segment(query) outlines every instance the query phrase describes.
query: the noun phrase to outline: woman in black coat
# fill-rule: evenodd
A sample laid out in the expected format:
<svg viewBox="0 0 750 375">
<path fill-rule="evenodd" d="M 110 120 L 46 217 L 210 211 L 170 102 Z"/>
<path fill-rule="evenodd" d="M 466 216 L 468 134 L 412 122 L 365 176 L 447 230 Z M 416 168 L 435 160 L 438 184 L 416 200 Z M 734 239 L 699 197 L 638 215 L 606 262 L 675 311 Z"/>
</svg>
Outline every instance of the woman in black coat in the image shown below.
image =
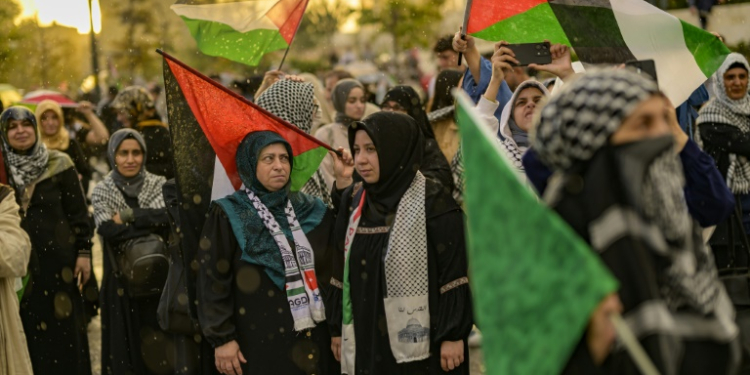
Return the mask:
<svg viewBox="0 0 750 375">
<path fill-rule="evenodd" d="M 21 301 L 21 315 L 34 371 L 38 374 L 56 374 L 87 375 L 91 373 L 84 304 L 79 287 L 87 282 L 91 273 L 91 244 L 92 229 L 85 199 L 78 174 L 70 158 L 64 153 L 48 149 L 42 141 L 34 114 L 26 108 L 12 107 L 4 111 L 0 117 L 0 128 L 12 179 L 23 214 L 22 227 L 29 235 L 32 245 L 32 253 L 29 269 L 30 278 Z"/>
</svg>

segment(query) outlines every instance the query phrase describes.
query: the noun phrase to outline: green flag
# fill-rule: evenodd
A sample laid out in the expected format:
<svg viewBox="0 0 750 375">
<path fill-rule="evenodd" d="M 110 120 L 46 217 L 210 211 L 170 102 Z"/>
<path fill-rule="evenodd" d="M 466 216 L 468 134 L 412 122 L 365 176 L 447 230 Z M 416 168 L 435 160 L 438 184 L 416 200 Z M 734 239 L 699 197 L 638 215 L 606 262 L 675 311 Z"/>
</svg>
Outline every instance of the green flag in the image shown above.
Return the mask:
<svg viewBox="0 0 750 375">
<path fill-rule="evenodd" d="M 517 177 L 505 159 L 495 136 L 474 112 L 474 105 L 464 93 L 458 91 L 457 117 L 461 136 L 465 176 L 465 197 L 471 286 L 474 297 L 476 319 L 483 334 L 483 350 L 488 374 L 559 374 L 575 348 L 594 309 L 603 298 L 617 289 L 617 281 L 584 241 L 553 211 L 544 205 Z"/>
</svg>

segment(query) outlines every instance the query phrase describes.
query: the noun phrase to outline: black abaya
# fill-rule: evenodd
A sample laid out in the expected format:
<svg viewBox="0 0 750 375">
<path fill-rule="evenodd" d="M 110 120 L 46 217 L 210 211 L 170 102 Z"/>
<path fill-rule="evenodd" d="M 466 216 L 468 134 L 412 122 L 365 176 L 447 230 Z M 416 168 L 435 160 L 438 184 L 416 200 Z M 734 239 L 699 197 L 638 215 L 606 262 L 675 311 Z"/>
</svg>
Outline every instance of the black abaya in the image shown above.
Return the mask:
<svg viewBox="0 0 750 375">
<path fill-rule="evenodd" d="M 137 199 L 123 194 L 126 202 L 133 210 L 135 221 L 129 224 L 115 224 L 112 220 L 102 223 L 97 230 L 103 239 L 104 253 L 104 275 L 101 292 L 102 342 L 102 373 L 122 375 L 139 374 L 173 374 L 171 336 L 161 330 L 158 324 L 156 313 L 160 295 L 135 298 L 129 296 L 125 282 L 116 277 L 112 266 L 111 255 L 117 245 L 126 240 L 154 233 L 161 234 L 163 239 L 168 222 L 166 208 L 154 209 L 139 208 Z"/>
<path fill-rule="evenodd" d="M 472 303 L 467 276 L 467 264 L 462 212 L 450 196 L 443 192 L 438 182 L 427 180 L 426 190 L 428 257 L 430 328 L 430 358 L 416 362 L 397 364 L 391 350 L 386 322 L 384 303 L 385 290 L 384 257 L 387 250 L 389 234 L 386 219 L 376 213 L 369 212 L 366 206 L 351 248 L 349 276 L 351 300 L 357 349 L 355 361 L 357 374 L 443 374 L 440 363 L 440 350 L 442 342 L 463 340 L 465 362 L 448 374 L 469 374 L 468 336 L 473 326 Z M 352 201 L 351 189 L 347 189 L 336 224 L 335 233 L 337 251 L 334 259 L 335 279 L 341 280 L 343 269 L 344 241 L 349 219 L 348 211 Z M 341 336 L 342 289 L 331 288 L 332 292 L 326 302 L 332 335 Z"/>
<path fill-rule="evenodd" d="M 32 246 L 32 257 L 30 267 L 31 278 L 21 303 L 21 314 L 33 367 L 34 374 L 87 375 L 91 374 L 84 304 L 73 275 L 77 257 L 90 257 L 92 229 L 85 201 L 76 170 L 72 166 L 62 172 L 37 183 L 21 227 L 29 234 Z"/>
<path fill-rule="evenodd" d="M 316 327 L 305 332 L 296 332 L 286 293 L 275 284 L 261 267 L 247 263 L 241 259 L 242 251 L 226 215 L 218 205 L 213 205 L 203 230 L 201 249 L 198 258 L 201 264 L 196 287 L 201 327 L 206 338 L 215 348 L 235 339 L 247 363 L 241 365 L 243 373 L 257 375 L 340 374 L 340 368 L 330 349 L 330 336 L 325 322 L 318 323 Z M 331 275 L 329 241 L 333 219 L 332 214 L 328 212 L 319 225 L 306 235 L 314 251 L 316 276 L 321 290 L 325 297 Z"/>
</svg>

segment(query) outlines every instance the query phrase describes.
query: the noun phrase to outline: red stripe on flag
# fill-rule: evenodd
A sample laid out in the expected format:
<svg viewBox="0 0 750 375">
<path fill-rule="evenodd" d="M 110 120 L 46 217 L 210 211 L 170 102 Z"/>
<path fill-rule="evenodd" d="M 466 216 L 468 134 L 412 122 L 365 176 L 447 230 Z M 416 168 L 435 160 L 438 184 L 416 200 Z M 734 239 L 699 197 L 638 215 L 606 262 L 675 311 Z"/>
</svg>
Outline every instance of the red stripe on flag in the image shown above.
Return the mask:
<svg viewBox="0 0 750 375">
<path fill-rule="evenodd" d="M 291 44 L 293 38 L 299 24 L 303 16 L 308 0 L 281 0 L 270 9 L 266 15 L 279 29 L 280 34 L 288 44 Z"/>
<path fill-rule="evenodd" d="M 467 29 L 467 33 L 471 34 L 478 32 L 503 20 L 527 11 L 541 4 L 547 3 L 547 0 L 515 0 L 509 1 L 487 0 L 473 0 Z M 533 25 L 528 26 L 533 28 Z"/>
<path fill-rule="evenodd" d="M 295 126 L 281 119 L 238 95 L 165 53 L 160 52 L 164 57 L 186 100 L 205 135 L 225 169 L 235 189 L 239 189 L 242 183 L 239 177 L 235 160 L 237 148 L 247 134 L 257 131 L 273 131 L 281 135 L 291 146 L 295 156 L 319 147 L 331 148 L 331 147 L 300 130 Z"/>
</svg>

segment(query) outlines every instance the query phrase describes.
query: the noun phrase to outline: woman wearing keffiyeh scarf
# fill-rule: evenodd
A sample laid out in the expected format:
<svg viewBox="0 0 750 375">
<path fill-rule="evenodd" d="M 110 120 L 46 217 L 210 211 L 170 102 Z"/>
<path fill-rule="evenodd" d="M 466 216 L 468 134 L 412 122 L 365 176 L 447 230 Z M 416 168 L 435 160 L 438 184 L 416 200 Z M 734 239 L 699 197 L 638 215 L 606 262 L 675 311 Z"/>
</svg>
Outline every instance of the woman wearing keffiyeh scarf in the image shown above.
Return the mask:
<svg viewBox="0 0 750 375">
<path fill-rule="evenodd" d="M 556 171 L 544 196 L 547 201 L 596 252 L 620 282 L 619 297 L 623 306 L 623 317 L 661 374 L 733 374 L 739 359 L 736 353 L 738 329 L 733 320 L 734 311 L 723 285 L 719 281 L 710 248 L 703 244 L 700 227 L 688 214 L 683 192 L 684 176 L 675 148 L 670 126 L 676 121 L 673 109 L 652 82 L 628 70 L 590 72 L 569 84 L 542 109 L 533 146 L 542 161 Z M 568 364 L 567 373 L 639 374 L 628 354 L 618 347 L 606 358 L 609 347 L 593 344 L 599 330 L 591 325 Z"/>
<path fill-rule="evenodd" d="M 90 363 L 85 321 L 84 300 L 78 285 L 85 285 L 90 277 L 91 263 L 92 229 L 84 195 L 77 173 L 70 158 L 64 153 L 47 149 L 41 138 L 34 114 L 26 108 L 12 107 L 4 111 L 0 117 L 0 127 L 7 164 L 10 168 L 10 179 L 15 188 L 22 210 L 22 228 L 30 235 L 32 251 L 29 267 L 29 279 L 21 303 L 21 316 L 25 330 L 34 373 L 77 374 L 90 374 Z M 86 298 L 90 298 L 89 291 L 96 298 L 96 290 L 90 291 L 86 288 Z"/>
<path fill-rule="evenodd" d="M 97 229 L 102 239 L 104 274 L 101 297 L 102 341 L 102 369 L 110 374 L 121 375 L 133 373 L 144 374 L 160 374 L 169 369 L 167 358 L 169 354 L 164 338 L 168 335 L 160 329 L 157 317 L 158 295 L 134 298 L 129 295 L 127 283 L 118 275 L 118 270 L 114 269 L 112 256 L 119 250 L 119 245 L 128 240 L 153 234 L 159 235 L 162 239 L 167 240 L 168 217 L 162 192 L 162 187 L 166 181 L 164 177 L 153 174 L 145 170 L 148 151 L 144 138 L 137 130 L 124 128 L 112 134 L 107 150 L 111 171 L 93 190 L 92 201 Z M 149 353 L 147 357 L 131 355 L 140 352 Z M 141 332 L 152 332 L 147 339 Z"/>
<path fill-rule="evenodd" d="M 228 374 L 293 375 L 339 373 L 339 367 L 330 350 L 330 336 L 326 325 L 323 301 L 329 289 L 331 253 L 329 240 L 334 220 L 333 213 L 317 198 L 301 193 L 290 192 L 289 178 L 294 164 L 291 147 L 277 132 L 261 131 L 248 134 L 238 147 L 236 159 L 239 174 L 246 188 L 212 203 L 202 234 L 201 247 L 198 257 L 201 261 L 197 279 L 198 313 L 204 336 L 215 349 L 217 371 Z"/>
<path fill-rule="evenodd" d="M 747 322 L 750 318 L 750 291 L 747 287 L 747 270 L 750 263 L 748 239 L 750 232 L 750 94 L 748 86 L 748 74 L 750 66 L 744 56 L 732 52 L 714 75 L 714 97 L 701 109 L 697 122 L 697 139 L 707 153 L 713 157 L 719 170 L 735 198 L 736 203 L 734 211 L 728 219 L 718 225 L 710 241 L 715 254 L 717 267 L 723 275 L 728 290 L 737 310 L 737 317 L 740 327 L 749 326 Z M 746 335 L 743 331 L 743 371 L 750 371 L 750 329 Z"/>
<path fill-rule="evenodd" d="M 469 374 L 467 338 L 473 324 L 471 296 L 468 283 L 466 254 L 462 212 L 451 196 L 439 182 L 427 178 L 419 171 L 424 159 L 424 145 L 422 132 L 413 118 L 399 113 L 379 112 L 349 128 L 349 142 L 354 154 L 355 168 L 364 181 L 343 191 L 335 229 L 336 249 L 330 298 L 326 300 L 328 323 L 334 336 L 334 349 L 341 360 L 343 374 Z"/>
</svg>

